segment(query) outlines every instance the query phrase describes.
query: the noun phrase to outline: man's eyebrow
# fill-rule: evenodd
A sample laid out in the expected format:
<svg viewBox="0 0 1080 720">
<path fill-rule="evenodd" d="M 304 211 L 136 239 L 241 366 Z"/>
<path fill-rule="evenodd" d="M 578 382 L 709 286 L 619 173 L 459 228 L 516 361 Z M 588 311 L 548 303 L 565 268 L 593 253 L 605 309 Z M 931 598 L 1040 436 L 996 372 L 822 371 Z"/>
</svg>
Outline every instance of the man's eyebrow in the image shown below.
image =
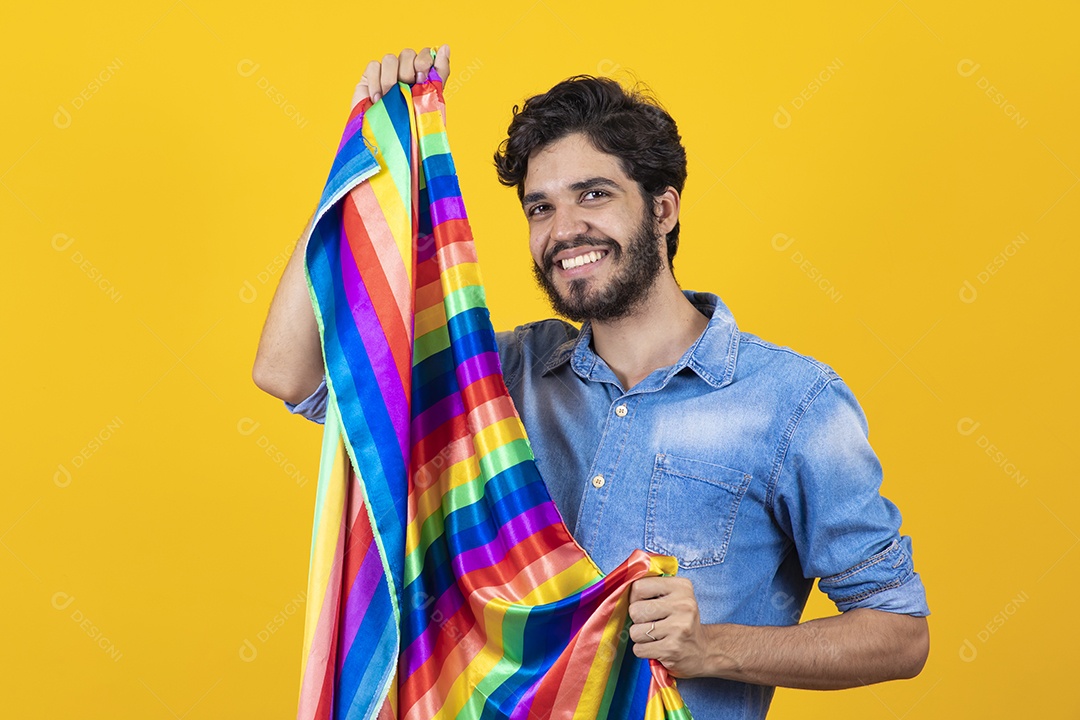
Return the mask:
<svg viewBox="0 0 1080 720">
<path fill-rule="evenodd" d="M 620 185 L 614 181 L 608 178 L 600 176 L 594 177 L 574 182 L 568 186 L 568 189 L 575 192 L 597 187 L 605 187 L 618 190 L 622 189 Z M 546 199 L 547 195 L 542 192 L 533 192 L 526 195 L 522 198 L 522 206 L 535 202 Z"/>
<path fill-rule="evenodd" d="M 595 187 L 606 187 L 614 189 L 621 189 L 620 185 L 611 179 L 601 176 L 597 176 L 571 184 L 568 188 L 574 191 L 580 191 Z"/>
</svg>

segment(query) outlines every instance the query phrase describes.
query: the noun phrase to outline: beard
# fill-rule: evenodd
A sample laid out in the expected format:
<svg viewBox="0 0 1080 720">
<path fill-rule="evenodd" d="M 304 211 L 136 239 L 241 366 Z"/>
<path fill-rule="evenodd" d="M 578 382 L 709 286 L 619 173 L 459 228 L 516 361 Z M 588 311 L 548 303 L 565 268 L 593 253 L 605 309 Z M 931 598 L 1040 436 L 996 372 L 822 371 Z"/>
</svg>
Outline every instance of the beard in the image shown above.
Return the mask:
<svg viewBox="0 0 1080 720">
<path fill-rule="evenodd" d="M 664 266 L 658 247 L 659 236 L 654 227 L 654 220 L 646 208 L 641 221 L 624 248 L 609 238 L 578 237 L 573 240 L 556 243 L 544 257 L 543 268 L 534 263 L 533 272 L 538 285 L 544 290 L 555 312 L 574 322 L 615 320 L 628 316 L 647 296 Z M 553 277 L 555 270 L 552 258 L 559 252 L 579 246 L 593 246 L 607 249 L 612 275 L 604 287 L 595 287 L 599 281 L 594 278 L 577 278 L 570 281 L 566 297 L 561 295 L 554 283 Z"/>
</svg>

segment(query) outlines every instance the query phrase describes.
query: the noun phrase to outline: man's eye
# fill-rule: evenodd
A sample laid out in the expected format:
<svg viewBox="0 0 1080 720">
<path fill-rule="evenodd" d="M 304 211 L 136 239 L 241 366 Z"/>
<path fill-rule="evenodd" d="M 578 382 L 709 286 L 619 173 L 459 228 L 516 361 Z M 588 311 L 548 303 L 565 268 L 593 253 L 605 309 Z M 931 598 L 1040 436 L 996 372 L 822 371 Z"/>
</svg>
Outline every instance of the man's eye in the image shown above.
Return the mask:
<svg viewBox="0 0 1080 720">
<path fill-rule="evenodd" d="M 590 196 L 597 197 L 603 197 L 608 195 L 607 191 L 599 190 L 593 190 L 591 191 L 587 191 L 584 195 L 585 198 L 589 198 Z"/>
<path fill-rule="evenodd" d="M 532 207 L 527 211 L 527 215 L 534 216 L 542 213 L 546 211 L 549 206 L 544 204 L 536 205 Z"/>
</svg>

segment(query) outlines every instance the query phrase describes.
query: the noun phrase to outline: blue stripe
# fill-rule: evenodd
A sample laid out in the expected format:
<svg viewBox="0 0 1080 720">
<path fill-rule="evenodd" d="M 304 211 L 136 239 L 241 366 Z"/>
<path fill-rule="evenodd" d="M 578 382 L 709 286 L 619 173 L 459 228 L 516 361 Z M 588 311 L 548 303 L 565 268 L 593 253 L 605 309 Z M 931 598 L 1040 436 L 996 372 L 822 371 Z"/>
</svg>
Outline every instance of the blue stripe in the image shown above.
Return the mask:
<svg viewBox="0 0 1080 720">
<path fill-rule="evenodd" d="M 323 321 L 325 349 L 330 380 L 336 394 L 343 425 L 359 466 L 365 468 L 364 479 L 373 514 L 379 519 L 378 532 L 382 536 L 385 548 L 403 548 L 406 512 L 405 465 L 376 380 L 347 304 L 337 302 L 332 289 L 342 287 L 336 242 L 327 239 L 323 231 L 324 223 L 320 222 L 313 231 L 308 248 L 308 265 Z M 395 588 L 399 588 L 403 573 L 403 551 L 390 552 L 387 558 Z"/>
<path fill-rule="evenodd" d="M 397 649 L 396 635 L 385 577 L 382 577 L 358 630 L 356 637 L 339 673 L 335 679 L 334 717 L 340 720 L 354 720 L 374 717 L 381 706 L 381 700 L 379 696 L 380 682 L 387 672 L 392 672 L 396 661 Z"/>
</svg>

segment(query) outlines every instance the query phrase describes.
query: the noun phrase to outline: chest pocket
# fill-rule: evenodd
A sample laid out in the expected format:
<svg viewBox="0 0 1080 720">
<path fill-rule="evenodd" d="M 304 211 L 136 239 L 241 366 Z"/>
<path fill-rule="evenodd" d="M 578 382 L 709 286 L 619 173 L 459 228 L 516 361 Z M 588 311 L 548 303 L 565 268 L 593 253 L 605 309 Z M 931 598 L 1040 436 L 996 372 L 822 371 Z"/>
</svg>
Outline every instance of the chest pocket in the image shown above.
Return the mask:
<svg viewBox="0 0 1080 720">
<path fill-rule="evenodd" d="M 660 453 L 656 458 L 650 483 L 645 532 L 645 549 L 651 552 L 675 556 L 680 568 L 695 568 L 723 563 L 740 503 L 750 483 L 751 476 L 742 471 L 698 460 Z"/>
</svg>

